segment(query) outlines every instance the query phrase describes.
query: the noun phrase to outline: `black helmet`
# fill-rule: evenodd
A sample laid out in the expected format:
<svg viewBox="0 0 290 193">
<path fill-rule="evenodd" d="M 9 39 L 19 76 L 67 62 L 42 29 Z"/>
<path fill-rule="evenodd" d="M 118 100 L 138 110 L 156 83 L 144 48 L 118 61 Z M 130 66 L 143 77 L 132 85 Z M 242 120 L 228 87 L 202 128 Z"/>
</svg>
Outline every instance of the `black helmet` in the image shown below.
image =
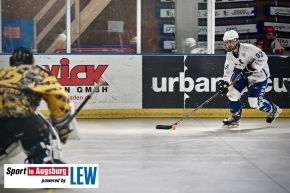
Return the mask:
<svg viewBox="0 0 290 193">
<path fill-rule="evenodd" d="M 17 66 L 23 64 L 31 64 L 32 66 L 33 62 L 33 55 L 28 49 L 23 47 L 20 47 L 16 49 L 10 58 L 10 66 Z"/>
</svg>

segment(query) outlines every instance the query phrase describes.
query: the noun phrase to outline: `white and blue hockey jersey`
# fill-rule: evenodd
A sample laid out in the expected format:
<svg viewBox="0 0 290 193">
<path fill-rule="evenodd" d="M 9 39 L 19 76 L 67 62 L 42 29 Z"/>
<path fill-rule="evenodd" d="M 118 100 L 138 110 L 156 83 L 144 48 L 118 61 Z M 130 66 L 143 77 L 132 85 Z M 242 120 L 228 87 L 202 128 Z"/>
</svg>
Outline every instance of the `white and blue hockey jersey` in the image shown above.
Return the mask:
<svg viewBox="0 0 290 193">
<path fill-rule="evenodd" d="M 269 76 L 270 78 L 270 73 L 268 63 L 268 58 L 267 56 L 262 50 L 255 46 L 250 44 L 244 43 L 240 43 L 238 44 L 239 48 L 236 56 L 233 52 L 228 52 L 226 56 L 226 59 L 224 67 L 224 72 L 223 79 L 228 82 L 230 82 L 233 75 L 234 71 L 235 68 L 243 70 L 247 65 L 250 65 L 253 70 L 256 70 L 253 74 L 248 77 L 249 82 L 253 83 L 265 81 Z"/>
</svg>

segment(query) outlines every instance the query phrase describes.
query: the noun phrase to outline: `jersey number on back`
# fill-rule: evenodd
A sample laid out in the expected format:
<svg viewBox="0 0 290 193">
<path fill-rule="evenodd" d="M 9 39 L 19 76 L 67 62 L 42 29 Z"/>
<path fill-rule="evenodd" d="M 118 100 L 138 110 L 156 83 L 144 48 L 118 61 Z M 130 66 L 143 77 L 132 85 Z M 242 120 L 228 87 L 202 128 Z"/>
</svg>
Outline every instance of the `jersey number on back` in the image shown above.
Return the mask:
<svg viewBox="0 0 290 193">
<path fill-rule="evenodd" d="M 14 71 L 10 71 L 12 72 L 9 72 L 6 74 L 4 78 L 6 79 L 1 80 L 1 84 L 3 84 L 8 87 L 10 86 L 11 87 L 16 83 L 17 83 L 22 79 L 22 75 L 18 73 L 15 73 Z"/>
</svg>

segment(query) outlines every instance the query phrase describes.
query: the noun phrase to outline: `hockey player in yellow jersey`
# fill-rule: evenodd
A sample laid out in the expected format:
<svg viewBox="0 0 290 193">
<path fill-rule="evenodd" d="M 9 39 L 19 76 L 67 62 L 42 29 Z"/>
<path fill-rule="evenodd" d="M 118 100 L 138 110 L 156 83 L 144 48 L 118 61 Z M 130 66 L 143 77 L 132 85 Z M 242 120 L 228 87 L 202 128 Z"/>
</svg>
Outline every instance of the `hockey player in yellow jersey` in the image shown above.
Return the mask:
<svg viewBox="0 0 290 193">
<path fill-rule="evenodd" d="M 45 163 L 63 163 L 61 160 L 61 155 L 54 157 L 52 156 L 51 147 L 52 146 L 50 136 L 55 134 L 58 139 L 65 143 L 71 130 L 65 122 L 70 116 L 70 109 L 68 95 L 57 81 L 56 77 L 41 67 L 34 64 L 34 58 L 31 52 L 23 47 L 16 49 L 10 59 L 10 66 L 0 69 L 0 157 L 8 153 L 9 149 L 11 149 L 11 145 L 20 142 L 27 156 L 28 163 L 40 164 Z M 50 125 L 42 115 L 36 111 L 42 99 L 46 102 L 50 113 Z M 57 132 L 51 132 L 51 124 L 55 128 Z"/>
</svg>

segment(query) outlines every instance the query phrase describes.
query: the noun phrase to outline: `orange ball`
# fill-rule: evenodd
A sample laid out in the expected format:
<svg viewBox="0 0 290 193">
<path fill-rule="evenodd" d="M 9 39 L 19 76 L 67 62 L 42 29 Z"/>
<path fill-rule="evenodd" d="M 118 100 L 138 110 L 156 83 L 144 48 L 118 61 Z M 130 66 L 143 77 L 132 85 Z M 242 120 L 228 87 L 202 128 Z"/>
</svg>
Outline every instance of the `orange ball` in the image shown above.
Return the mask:
<svg viewBox="0 0 290 193">
<path fill-rule="evenodd" d="M 172 125 L 172 129 L 175 130 L 176 130 L 176 125 Z"/>
</svg>

